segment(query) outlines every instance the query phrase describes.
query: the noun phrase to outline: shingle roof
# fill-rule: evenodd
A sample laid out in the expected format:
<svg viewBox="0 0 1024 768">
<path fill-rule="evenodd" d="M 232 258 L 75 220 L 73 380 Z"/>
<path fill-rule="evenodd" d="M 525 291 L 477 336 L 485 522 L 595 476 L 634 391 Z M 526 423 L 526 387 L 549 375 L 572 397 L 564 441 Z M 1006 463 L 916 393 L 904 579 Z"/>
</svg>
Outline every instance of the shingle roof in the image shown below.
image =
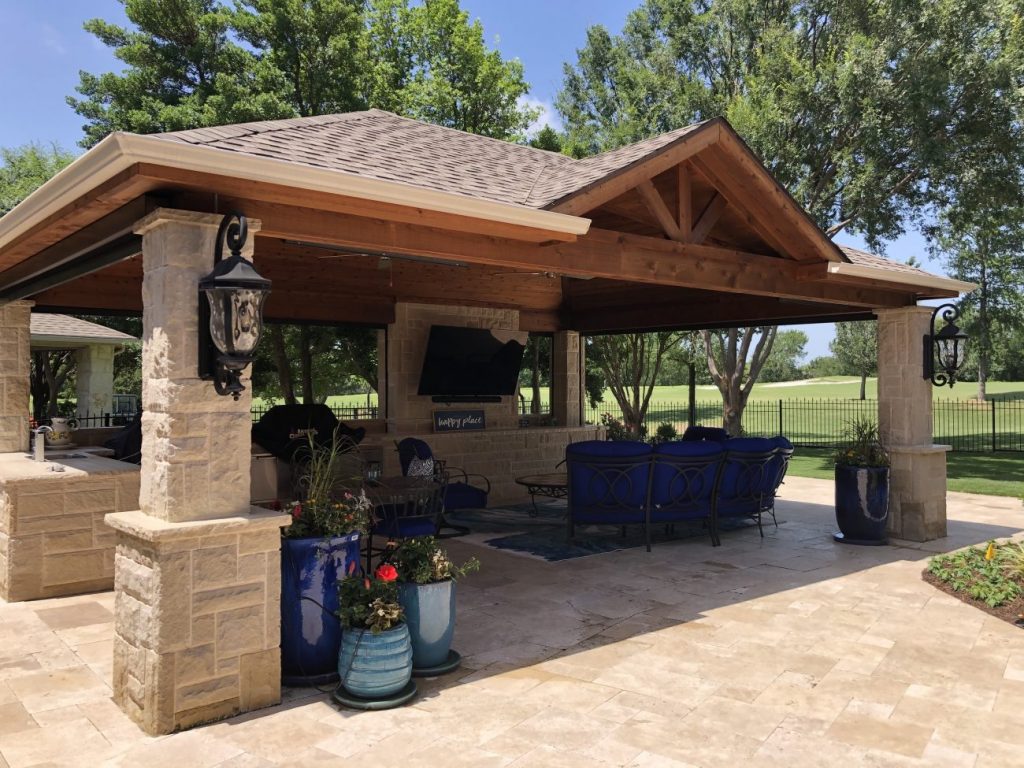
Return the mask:
<svg viewBox="0 0 1024 768">
<path fill-rule="evenodd" d="M 840 245 L 840 249 L 848 258 L 851 263 L 880 268 L 914 275 L 933 276 L 932 274 L 921 269 L 852 247 Z"/>
<path fill-rule="evenodd" d="M 704 123 L 693 124 L 620 148 L 579 160 L 560 154 L 406 118 L 374 108 L 366 111 L 201 128 L 153 135 L 161 139 L 332 170 L 439 191 L 452 192 L 493 201 L 543 209 L 654 154 L 699 129 Z M 841 249 L 851 262 L 925 276 L 928 272 L 842 245 Z"/>
<path fill-rule="evenodd" d="M 33 340 L 44 339 L 48 341 L 65 340 L 69 342 L 106 342 L 117 344 L 139 340 L 130 335 L 104 326 L 67 315 L 33 312 L 30 321 L 30 335 Z"/>
<path fill-rule="evenodd" d="M 564 155 L 409 119 L 379 109 L 360 112 L 250 123 L 156 134 L 158 138 L 346 172 L 373 178 L 540 209 L 646 157 L 685 135 L 701 125 L 689 126 L 634 144 L 579 161 Z"/>
</svg>

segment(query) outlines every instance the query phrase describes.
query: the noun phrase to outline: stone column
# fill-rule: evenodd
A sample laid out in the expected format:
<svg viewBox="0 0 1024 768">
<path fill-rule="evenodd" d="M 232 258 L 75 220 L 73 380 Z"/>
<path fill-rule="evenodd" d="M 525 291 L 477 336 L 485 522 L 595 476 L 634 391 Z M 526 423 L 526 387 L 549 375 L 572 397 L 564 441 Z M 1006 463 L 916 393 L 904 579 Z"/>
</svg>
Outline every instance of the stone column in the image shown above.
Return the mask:
<svg viewBox="0 0 1024 768">
<path fill-rule="evenodd" d="M 212 383 L 197 378 L 198 280 L 212 269 L 215 235 L 222 216 L 159 208 L 138 223 L 135 231 L 143 236 L 143 430 L 140 511 L 111 514 L 105 519 L 117 532 L 115 582 L 114 699 L 148 734 L 162 734 L 276 703 L 280 700 L 280 529 L 288 517 L 250 507 L 250 389 L 237 401 L 216 394 Z M 251 259 L 254 233 L 259 230 L 259 221 L 249 221 L 248 255 Z"/>
<path fill-rule="evenodd" d="M 562 331 L 554 334 L 552 344 L 551 405 L 552 415 L 558 426 L 574 427 L 582 425 L 582 398 L 585 391 L 583 379 L 583 369 L 580 334 L 575 331 Z"/>
<path fill-rule="evenodd" d="M 114 377 L 114 362 L 115 346 L 110 344 L 94 344 L 75 350 L 76 366 L 77 411 L 79 418 L 89 415 L 97 416 L 112 412 L 112 401 Z"/>
<path fill-rule="evenodd" d="M 0 453 L 23 452 L 29 448 L 29 429 L 30 407 L 29 389 L 30 371 L 30 316 L 33 303 L 28 301 L 14 301 L 0 306 Z"/>
<path fill-rule="evenodd" d="M 930 331 L 932 307 L 914 307 L 875 310 L 878 320 L 878 411 L 880 436 L 891 457 L 889 533 L 895 537 L 916 541 L 926 541 L 946 536 L 946 446 L 934 445 L 932 441 L 932 383 L 923 377 L 923 336 Z"/>
</svg>

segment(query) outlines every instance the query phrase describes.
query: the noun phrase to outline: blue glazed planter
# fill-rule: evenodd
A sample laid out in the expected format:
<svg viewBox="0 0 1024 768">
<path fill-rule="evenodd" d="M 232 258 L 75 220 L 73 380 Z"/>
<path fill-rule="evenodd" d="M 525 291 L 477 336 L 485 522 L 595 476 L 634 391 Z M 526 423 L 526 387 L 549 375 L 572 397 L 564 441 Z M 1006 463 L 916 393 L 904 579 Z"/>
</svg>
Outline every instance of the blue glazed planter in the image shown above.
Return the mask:
<svg viewBox="0 0 1024 768">
<path fill-rule="evenodd" d="M 345 576 L 350 563 L 360 564 L 360 534 L 356 533 L 347 536 L 328 538 L 282 539 L 281 659 L 283 684 L 295 686 L 319 685 L 337 680 L 337 656 L 341 641 L 341 626 L 336 614 L 339 607 L 337 582 Z"/>
<path fill-rule="evenodd" d="M 411 681 L 413 662 L 408 627 L 403 623 L 376 635 L 367 629 L 346 629 L 343 633 L 340 652 L 337 656 L 337 670 L 343 687 L 351 695 L 369 699 L 376 699 L 388 697 L 403 689 Z"/>
<path fill-rule="evenodd" d="M 399 584 L 399 597 L 409 629 L 413 653 L 413 668 L 421 669 L 439 666 L 447 660 L 453 637 L 456 613 L 455 604 L 455 582 L 447 581 L 422 585 L 411 583 Z"/>
<path fill-rule="evenodd" d="M 857 467 L 837 465 L 835 469 L 835 507 L 837 523 L 845 540 L 854 543 L 885 543 L 889 513 L 889 467 Z"/>
</svg>

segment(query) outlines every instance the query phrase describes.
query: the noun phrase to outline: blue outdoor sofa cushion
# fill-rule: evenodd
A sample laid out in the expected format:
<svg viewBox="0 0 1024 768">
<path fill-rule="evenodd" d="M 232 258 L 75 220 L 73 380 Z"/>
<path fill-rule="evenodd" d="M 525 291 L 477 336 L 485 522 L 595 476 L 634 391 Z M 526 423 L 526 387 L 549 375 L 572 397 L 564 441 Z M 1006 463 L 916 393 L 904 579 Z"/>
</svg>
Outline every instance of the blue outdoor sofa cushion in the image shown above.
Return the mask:
<svg viewBox="0 0 1024 768">
<path fill-rule="evenodd" d="M 773 492 L 776 446 L 773 438 L 731 438 L 725 442 L 725 459 L 720 471 L 715 510 L 716 518 L 756 517 L 760 512 L 765 495 Z"/>
<path fill-rule="evenodd" d="M 622 524 L 644 522 L 647 494 L 650 455 L 652 449 L 649 444 L 636 441 L 583 441 L 567 445 L 566 456 L 570 523 Z"/>
<path fill-rule="evenodd" d="M 669 522 L 699 519 L 710 517 L 712 499 L 724 446 L 714 441 L 664 442 L 653 449 L 649 500 L 651 522 Z"/>
</svg>

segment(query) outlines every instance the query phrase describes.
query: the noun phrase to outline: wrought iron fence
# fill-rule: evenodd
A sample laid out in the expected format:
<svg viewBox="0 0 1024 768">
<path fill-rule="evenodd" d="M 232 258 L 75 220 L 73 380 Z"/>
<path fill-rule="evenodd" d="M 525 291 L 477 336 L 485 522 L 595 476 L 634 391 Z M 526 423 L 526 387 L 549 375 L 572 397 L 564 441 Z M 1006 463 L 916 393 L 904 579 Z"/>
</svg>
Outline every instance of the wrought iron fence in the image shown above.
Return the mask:
<svg viewBox="0 0 1024 768">
<path fill-rule="evenodd" d="M 378 418 L 378 408 L 375 404 L 370 406 L 330 406 L 331 410 L 340 421 L 348 421 L 366 419 L 374 419 Z M 271 406 L 256 405 L 252 407 L 251 412 L 253 421 L 257 421 L 268 411 Z"/>
<path fill-rule="evenodd" d="M 743 431 L 750 436 L 786 435 L 795 445 L 811 447 L 833 447 L 841 441 L 844 428 L 856 417 L 876 418 L 877 400 L 823 399 L 752 400 L 746 407 L 743 416 Z M 973 452 L 1024 451 L 1024 399 L 995 399 L 985 401 L 936 399 L 933 403 L 933 434 L 936 443 L 951 445 L 954 451 Z M 657 402 L 650 405 L 644 421 L 646 434 L 653 434 L 661 423 L 670 423 L 681 433 L 689 423 L 688 404 L 684 402 Z M 696 401 L 696 423 L 703 426 L 720 426 L 722 422 L 722 401 Z M 603 413 L 622 422 L 623 413 L 616 402 L 605 402 L 594 408 L 587 406 L 585 416 L 587 423 L 600 423 Z M 527 400 L 523 407 L 530 407 Z"/>
<path fill-rule="evenodd" d="M 125 426 L 135 421 L 139 414 L 130 411 L 128 412 L 88 412 L 84 414 L 77 414 L 70 417 L 76 424 L 76 428 L 85 429 L 108 427 L 120 427 Z"/>
</svg>

